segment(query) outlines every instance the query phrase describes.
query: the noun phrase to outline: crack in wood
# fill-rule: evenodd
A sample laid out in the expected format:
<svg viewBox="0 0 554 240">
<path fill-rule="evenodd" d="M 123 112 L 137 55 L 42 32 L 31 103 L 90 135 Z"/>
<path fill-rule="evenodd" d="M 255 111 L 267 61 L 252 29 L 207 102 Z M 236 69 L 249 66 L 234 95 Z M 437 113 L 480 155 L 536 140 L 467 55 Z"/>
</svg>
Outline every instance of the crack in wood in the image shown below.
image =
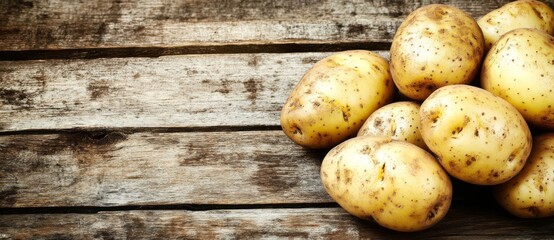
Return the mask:
<svg viewBox="0 0 554 240">
<path fill-rule="evenodd" d="M 34 135 L 70 134 L 84 134 L 93 135 L 101 133 L 118 132 L 124 134 L 132 134 L 145 132 L 154 133 L 168 133 L 201 132 L 233 132 L 256 131 L 273 131 L 282 130 L 281 125 L 260 125 L 238 126 L 229 125 L 227 126 L 217 126 L 195 127 L 140 127 L 118 128 L 86 128 L 58 129 L 40 129 L 26 130 L 8 131 L 0 132 L 0 136 Z M 0 121 L 0 131 L 3 126 Z"/>
<path fill-rule="evenodd" d="M 258 209 L 289 209 L 312 208 L 335 208 L 340 207 L 334 202 L 320 202 L 318 203 L 291 203 L 257 204 L 174 204 L 152 205 L 137 205 L 115 206 L 71 206 L 49 207 L 30 207 L 8 208 L 0 208 L 0 215 L 25 214 L 59 214 L 76 213 L 89 214 L 103 212 L 131 211 L 138 210 L 174 210 L 197 211 L 231 210 Z"/>
<path fill-rule="evenodd" d="M 374 50 L 389 50 L 391 42 L 367 42 L 363 41 L 349 42 L 336 42 L 328 43 L 306 42 L 304 43 L 300 40 L 295 43 L 253 44 L 232 44 L 208 46 L 159 47 L 135 47 L 113 48 L 77 49 L 37 50 L 13 51 L 0 51 L 0 61 L 17 61 L 47 59 L 84 59 L 107 58 L 140 57 L 157 57 L 171 55 L 204 54 L 225 54 L 248 53 L 283 53 L 306 52 L 320 52 L 341 51 L 357 49 Z M 254 65 L 254 62 L 249 63 Z"/>
</svg>

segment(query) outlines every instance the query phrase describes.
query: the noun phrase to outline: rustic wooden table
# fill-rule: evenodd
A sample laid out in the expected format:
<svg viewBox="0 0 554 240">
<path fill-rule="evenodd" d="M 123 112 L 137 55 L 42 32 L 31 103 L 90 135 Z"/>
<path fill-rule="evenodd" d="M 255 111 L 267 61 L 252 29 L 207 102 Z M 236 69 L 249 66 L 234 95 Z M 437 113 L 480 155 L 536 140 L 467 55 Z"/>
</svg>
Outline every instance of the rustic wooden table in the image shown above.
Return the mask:
<svg viewBox="0 0 554 240">
<path fill-rule="evenodd" d="M 386 57 L 396 29 L 407 14 L 418 7 L 435 2 L 454 5 L 477 17 L 509 1 L 467 1 L 455 0 L 433 1 L 355 1 L 335 0 L 267 1 L 245 0 L 205 1 L 107 0 L 85 1 L 36 0 L 2 0 L 0 4 L 0 239 L 34 239 L 239 238 L 414 238 L 463 239 L 470 238 L 554 239 L 554 219 L 517 219 L 496 206 L 487 188 L 455 182 L 454 199 L 451 210 L 443 221 L 431 229 L 417 233 L 398 233 L 384 229 L 371 222 L 358 220 L 339 208 L 326 194 L 319 180 L 319 166 L 326 151 L 305 150 L 292 143 L 279 128 L 279 111 L 290 91 L 312 64 L 333 52 L 350 49 L 374 50 Z"/>
</svg>

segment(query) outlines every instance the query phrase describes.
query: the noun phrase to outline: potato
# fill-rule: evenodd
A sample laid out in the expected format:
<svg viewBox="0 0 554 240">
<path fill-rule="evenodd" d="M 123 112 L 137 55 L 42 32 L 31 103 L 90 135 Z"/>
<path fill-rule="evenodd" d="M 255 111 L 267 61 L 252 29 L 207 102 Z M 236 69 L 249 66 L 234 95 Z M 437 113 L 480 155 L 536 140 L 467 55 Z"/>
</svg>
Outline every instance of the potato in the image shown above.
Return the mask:
<svg viewBox="0 0 554 240">
<path fill-rule="evenodd" d="M 494 196 L 500 205 L 514 215 L 523 218 L 530 218 L 554 216 L 554 133 L 549 133 L 535 137 L 531 154 L 525 166 L 519 174 L 507 182 L 493 187 Z"/>
<path fill-rule="evenodd" d="M 549 34 L 554 34 L 554 11 L 547 5 L 539 1 L 531 0 L 520 0 L 508 3 L 503 6 L 488 13 L 479 19 L 477 22 L 482 30 L 484 37 L 486 50 L 490 49 L 495 42 L 504 34 L 512 30 L 520 28 L 532 28 L 544 31 Z"/>
<path fill-rule="evenodd" d="M 395 102 L 384 106 L 378 109 L 369 116 L 360 129 L 357 136 L 362 136 L 367 135 L 389 137 L 395 140 L 407 141 L 420 147 L 426 149 L 427 147 L 421 137 L 419 130 L 419 110 L 420 106 L 418 103 L 409 101 L 401 101 L 399 102 Z"/>
<path fill-rule="evenodd" d="M 330 150 L 323 160 L 321 168 L 321 180 L 328 194 L 343 208 L 352 215 L 364 219 L 373 219 L 380 225 L 393 230 L 408 232 L 417 231 L 429 228 L 438 222 L 445 216 L 449 209 L 452 197 L 452 185 L 449 177 L 431 154 L 408 142 L 398 141 L 383 137 L 365 136 L 360 136 L 348 140 Z"/>
<path fill-rule="evenodd" d="M 554 37 L 535 29 L 516 29 L 505 34 L 493 47 L 484 60 L 481 75 L 481 84 L 483 88 L 504 99 L 516 107 L 523 116 L 530 124 L 541 128 L 554 129 Z"/>
<path fill-rule="evenodd" d="M 389 65 L 386 59 L 372 52 L 363 50 L 352 50 L 337 53 L 323 59 L 314 64 L 305 74 L 292 92 L 282 109 L 280 119 L 282 128 L 286 135 L 296 143 L 307 148 L 330 148 L 350 137 L 355 136 L 361 126 L 373 111 L 391 101 L 395 90 L 389 71 Z"/>
<path fill-rule="evenodd" d="M 391 74 L 396 85 L 401 93 L 412 99 L 423 100 L 435 90 L 442 86 L 471 82 L 478 72 L 484 53 L 484 41 L 482 33 L 475 20 L 468 14 L 457 8 L 440 4 L 432 4 L 417 9 L 408 16 L 399 27 L 393 39 L 390 54 L 390 60 Z"/>
<path fill-rule="evenodd" d="M 451 85 L 440 88 L 428 97 L 422 104 L 420 110 L 420 131 L 424 141 L 432 152 L 436 154 L 439 161 L 449 174 L 463 181 L 474 184 L 485 185 L 499 184 L 507 181 L 513 177 L 522 169 L 531 150 L 531 134 L 527 124 L 519 112 L 511 105 L 501 98 L 497 97 L 483 89 L 467 85 Z"/>
<path fill-rule="evenodd" d="M 516 216 L 524 218 L 533 218 L 554 216 L 554 133 L 540 135 L 534 138 L 533 149 L 525 166 L 518 175 L 509 181 L 494 187 L 493 191 L 497 202 L 505 209 Z"/>
</svg>

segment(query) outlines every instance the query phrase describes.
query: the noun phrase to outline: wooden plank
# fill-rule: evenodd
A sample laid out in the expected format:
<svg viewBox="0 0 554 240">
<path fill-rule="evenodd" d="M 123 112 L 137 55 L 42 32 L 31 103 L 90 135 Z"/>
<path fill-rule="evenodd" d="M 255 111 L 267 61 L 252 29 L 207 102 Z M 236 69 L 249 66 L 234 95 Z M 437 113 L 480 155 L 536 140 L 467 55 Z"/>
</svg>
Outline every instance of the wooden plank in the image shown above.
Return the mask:
<svg viewBox="0 0 554 240">
<path fill-rule="evenodd" d="M 130 211 L 100 212 L 96 214 L 56 214 L 0 215 L 0 238 L 9 239 L 143 239 L 270 239 L 278 238 L 321 239 L 443 239 L 488 239 L 492 238 L 511 239 L 554 239 L 554 218 L 540 219 L 517 219 L 497 209 L 490 209 L 471 206 L 461 206 L 451 210 L 445 218 L 431 229 L 415 233 L 400 233 L 381 228 L 372 222 L 359 220 L 349 215 L 340 208 L 267 209 L 192 211 L 173 210 L 155 211 Z"/>
<path fill-rule="evenodd" d="M 291 203 L 325 203 L 332 202 L 320 184 L 319 167 L 325 152 L 305 150 L 293 144 L 280 130 L 271 131 L 205 132 L 171 133 L 140 133 L 126 134 L 119 132 L 104 134 L 75 133 L 44 135 L 20 135 L 0 136 L 0 203 L 0 207 L 118 206 L 127 205 L 200 204 L 268 204 Z"/>
<path fill-rule="evenodd" d="M 90 128 L 192 127 L 221 126 L 279 126 L 279 111 L 286 99 L 303 74 L 316 61 L 332 53 L 287 53 L 283 54 L 223 54 L 166 56 L 157 58 L 118 58 L 83 60 L 63 60 L 0 62 L 0 131 L 11 131 L 45 129 Z M 388 51 L 378 51 L 382 55 L 388 58 Z"/>
<path fill-rule="evenodd" d="M 11 51 L 47 49 L 53 50 L 65 49 L 197 46 L 235 44 L 306 43 L 369 42 L 390 42 L 397 28 L 405 16 L 418 7 L 432 3 L 444 3 L 458 7 L 477 17 L 510 1 L 472 1 L 452 0 L 436 1 L 428 0 L 406 1 L 399 0 L 373 1 L 312 0 L 294 1 L 281 0 L 253 1 L 228 0 L 222 1 L 205 1 L 191 0 L 187 1 L 115 0 L 83 1 L 69 3 L 59 0 L 33 0 L 15 1 L 0 1 L 0 51 Z M 550 6 L 554 5 L 554 1 L 546 0 Z"/>
</svg>

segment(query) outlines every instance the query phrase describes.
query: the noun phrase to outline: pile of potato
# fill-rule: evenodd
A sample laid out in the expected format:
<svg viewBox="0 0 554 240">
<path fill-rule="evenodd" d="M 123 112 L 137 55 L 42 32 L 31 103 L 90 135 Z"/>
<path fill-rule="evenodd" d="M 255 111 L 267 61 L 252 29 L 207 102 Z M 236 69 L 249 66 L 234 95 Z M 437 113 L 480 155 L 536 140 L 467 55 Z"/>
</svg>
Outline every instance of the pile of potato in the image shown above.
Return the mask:
<svg viewBox="0 0 554 240">
<path fill-rule="evenodd" d="M 544 3 L 533 0 L 520 0 L 508 4 L 485 15 L 477 21 L 465 12 L 452 6 L 433 4 L 419 8 L 407 16 L 396 32 L 390 50 L 390 61 L 370 51 L 358 50 L 339 52 L 317 62 L 305 74 L 291 94 L 281 111 L 281 128 L 292 141 L 306 148 L 331 149 L 324 158 L 321 167 L 321 177 L 324 188 L 333 199 L 348 212 L 363 219 L 370 219 L 387 228 L 407 232 L 427 229 L 441 220 L 449 210 L 452 198 L 451 176 L 474 185 L 490 185 L 499 204 L 514 215 L 521 217 L 554 217 L 554 36 L 554 11 Z M 396 91 L 403 97 L 394 97 Z M 408 98 L 412 101 L 395 101 Z"/>
</svg>

